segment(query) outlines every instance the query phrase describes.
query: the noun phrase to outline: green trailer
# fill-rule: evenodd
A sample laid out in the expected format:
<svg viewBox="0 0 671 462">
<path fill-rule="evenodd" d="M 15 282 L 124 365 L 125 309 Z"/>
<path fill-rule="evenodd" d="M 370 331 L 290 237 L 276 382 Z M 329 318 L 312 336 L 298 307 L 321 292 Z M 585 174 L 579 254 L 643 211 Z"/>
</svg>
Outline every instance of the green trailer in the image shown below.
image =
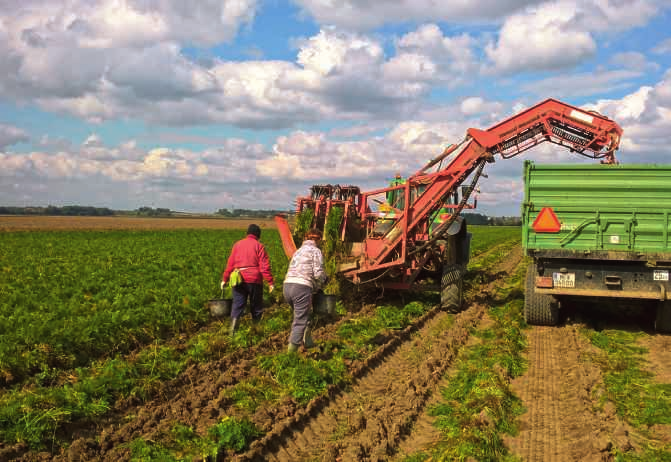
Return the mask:
<svg viewBox="0 0 671 462">
<path fill-rule="evenodd" d="M 671 270 L 671 165 L 639 164 L 619 165 L 563 164 L 544 165 L 526 161 L 524 168 L 525 195 L 522 206 L 523 224 L 523 246 L 526 254 L 533 259 L 528 268 L 525 291 L 525 318 L 529 324 L 556 325 L 562 301 L 586 297 L 628 302 L 645 299 L 655 301 L 657 308 L 655 327 L 658 331 L 671 332 L 671 302 L 669 274 Z"/>
</svg>

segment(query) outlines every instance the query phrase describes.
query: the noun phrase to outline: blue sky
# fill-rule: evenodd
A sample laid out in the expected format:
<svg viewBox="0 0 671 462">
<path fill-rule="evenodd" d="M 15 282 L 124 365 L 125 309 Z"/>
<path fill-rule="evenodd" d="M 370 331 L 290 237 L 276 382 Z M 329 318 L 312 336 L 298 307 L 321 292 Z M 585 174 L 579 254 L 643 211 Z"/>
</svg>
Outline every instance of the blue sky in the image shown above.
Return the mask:
<svg viewBox="0 0 671 462">
<path fill-rule="evenodd" d="M 384 186 L 395 173 L 410 175 L 450 144 L 461 140 L 469 127 L 486 128 L 531 105 L 550 97 L 600 112 L 616 120 L 624 129 L 619 162 L 670 162 L 671 146 L 671 0 L 510 0 L 488 1 L 376 0 L 210 0 L 195 2 L 176 0 L 8 0 L 0 3 L 0 205 L 90 205 L 126 209 L 150 206 L 197 212 L 213 212 L 221 208 L 287 209 L 314 183 L 354 184 L 370 190 Z M 488 178 L 480 181 L 479 211 L 493 215 L 517 215 L 522 195 L 522 159 L 544 162 L 579 162 L 567 152 L 543 144 L 518 159 L 500 160 L 488 167 Z"/>
</svg>

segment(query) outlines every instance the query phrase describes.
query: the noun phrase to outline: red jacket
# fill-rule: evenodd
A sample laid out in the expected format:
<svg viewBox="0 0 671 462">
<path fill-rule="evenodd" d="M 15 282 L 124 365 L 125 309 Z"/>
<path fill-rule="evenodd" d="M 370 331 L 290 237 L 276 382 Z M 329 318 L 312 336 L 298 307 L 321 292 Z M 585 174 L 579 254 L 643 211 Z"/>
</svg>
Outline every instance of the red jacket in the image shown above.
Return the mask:
<svg viewBox="0 0 671 462">
<path fill-rule="evenodd" d="M 226 268 L 222 275 L 222 281 L 228 282 L 231 272 L 236 268 L 240 269 L 243 280 L 248 283 L 256 283 L 261 284 L 265 278 L 269 285 L 274 285 L 268 255 L 263 244 L 261 244 L 256 236 L 249 234 L 246 238 L 239 241 L 234 244 L 229 257 Z"/>
</svg>

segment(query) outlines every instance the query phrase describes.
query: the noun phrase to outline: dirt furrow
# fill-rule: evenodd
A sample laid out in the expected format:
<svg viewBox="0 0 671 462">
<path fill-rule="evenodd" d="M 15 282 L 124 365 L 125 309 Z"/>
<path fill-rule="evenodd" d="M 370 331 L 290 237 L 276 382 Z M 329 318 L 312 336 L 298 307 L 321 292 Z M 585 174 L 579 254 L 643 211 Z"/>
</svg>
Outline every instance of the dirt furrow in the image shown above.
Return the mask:
<svg viewBox="0 0 671 462">
<path fill-rule="evenodd" d="M 450 378 L 450 370 L 444 376 L 434 387 L 430 398 L 426 404 L 425 408 L 413 424 L 410 432 L 403 436 L 398 448 L 395 460 L 402 460 L 406 456 L 420 451 L 429 449 L 440 441 L 440 432 L 434 425 L 435 418 L 428 413 L 432 407 L 441 403 L 442 397 L 438 391 L 449 384 Z M 506 258 L 493 267 L 487 272 L 489 276 L 496 275 L 496 278 L 482 277 L 482 271 L 475 275 L 475 282 L 471 281 L 469 285 L 474 289 L 467 299 L 478 299 L 483 300 L 483 293 L 487 298 L 494 288 L 504 283 L 507 277 L 513 274 L 519 266 L 522 260 L 521 246 L 517 245 L 512 248 Z M 485 328 L 493 322 L 486 312 L 478 328 Z M 479 340 L 471 336 L 465 347 L 467 348 Z M 477 286 L 478 282 L 487 279 L 493 281 L 488 284 Z"/>
<path fill-rule="evenodd" d="M 303 417 L 291 423 L 289 428 L 275 437 L 256 442 L 247 454 L 241 456 L 238 460 L 339 460 L 382 460 L 393 454 L 400 439 L 421 411 L 434 385 L 442 375 L 468 337 L 470 329 L 479 322 L 485 309 L 480 305 L 476 305 L 451 318 L 449 314 L 442 312 L 433 317 L 412 336 L 411 340 L 401 344 L 363 376 L 354 382 L 349 390 L 335 396 L 323 407 L 307 411 Z"/>
<path fill-rule="evenodd" d="M 612 407 L 607 405 L 601 410 L 594 405 L 595 394 L 598 393 L 601 382 L 601 373 L 597 366 L 582 359 L 582 355 L 591 348 L 580 335 L 576 327 L 570 326 L 552 327 L 533 326 L 529 332 L 529 368 L 526 374 L 514 380 L 511 384 L 513 391 L 524 401 L 527 411 L 520 419 L 520 432 L 516 438 L 507 438 L 506 443 L 514 454 L 526 461 L 596 461 L 612 459 L 611 450 L 614 444 L 620 448 L 631 447 L 625 428 L 618 420 Z"/>
</svg>

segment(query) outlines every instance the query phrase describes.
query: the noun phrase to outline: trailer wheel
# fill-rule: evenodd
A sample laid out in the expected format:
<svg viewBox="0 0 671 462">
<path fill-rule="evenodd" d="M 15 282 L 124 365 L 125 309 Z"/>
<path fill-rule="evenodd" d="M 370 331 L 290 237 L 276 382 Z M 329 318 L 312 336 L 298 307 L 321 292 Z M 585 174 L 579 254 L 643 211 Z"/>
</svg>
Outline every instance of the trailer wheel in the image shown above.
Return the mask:
<svg viewBox="0 0 671 462">
<path fill-rule="evenodd" d="M 655 331 L 662 333 L 671 333 L 671 301 L 659 302 L 657 309 L 657 313 L 655 323 Z"/>
<path fill-rule="evenodd" d="M 457 269 L 455 270 L 453 266 L 450 271 L 446 266 L 443 272 L 443 276 L 441 282 L 441 306 L 445 309 L 452 312 L 457 312 L 461 311 L 463 303 L 463 270 Z"/>
<path fill-rule="evenodd" d="M 535 292 L 535 277 L 537 273 L 536 265 L 532 263 L 528 266 L 525 284 L 525 291 L 524 314 L 525 320 L 528 324 L 535 325 L 542 325 L 553 326 L 557 324 L 558 320 L 558 313 L 559 309 L 557 300 L 553 296 L 544 294 L 539 294 Z"/>
</svg>

